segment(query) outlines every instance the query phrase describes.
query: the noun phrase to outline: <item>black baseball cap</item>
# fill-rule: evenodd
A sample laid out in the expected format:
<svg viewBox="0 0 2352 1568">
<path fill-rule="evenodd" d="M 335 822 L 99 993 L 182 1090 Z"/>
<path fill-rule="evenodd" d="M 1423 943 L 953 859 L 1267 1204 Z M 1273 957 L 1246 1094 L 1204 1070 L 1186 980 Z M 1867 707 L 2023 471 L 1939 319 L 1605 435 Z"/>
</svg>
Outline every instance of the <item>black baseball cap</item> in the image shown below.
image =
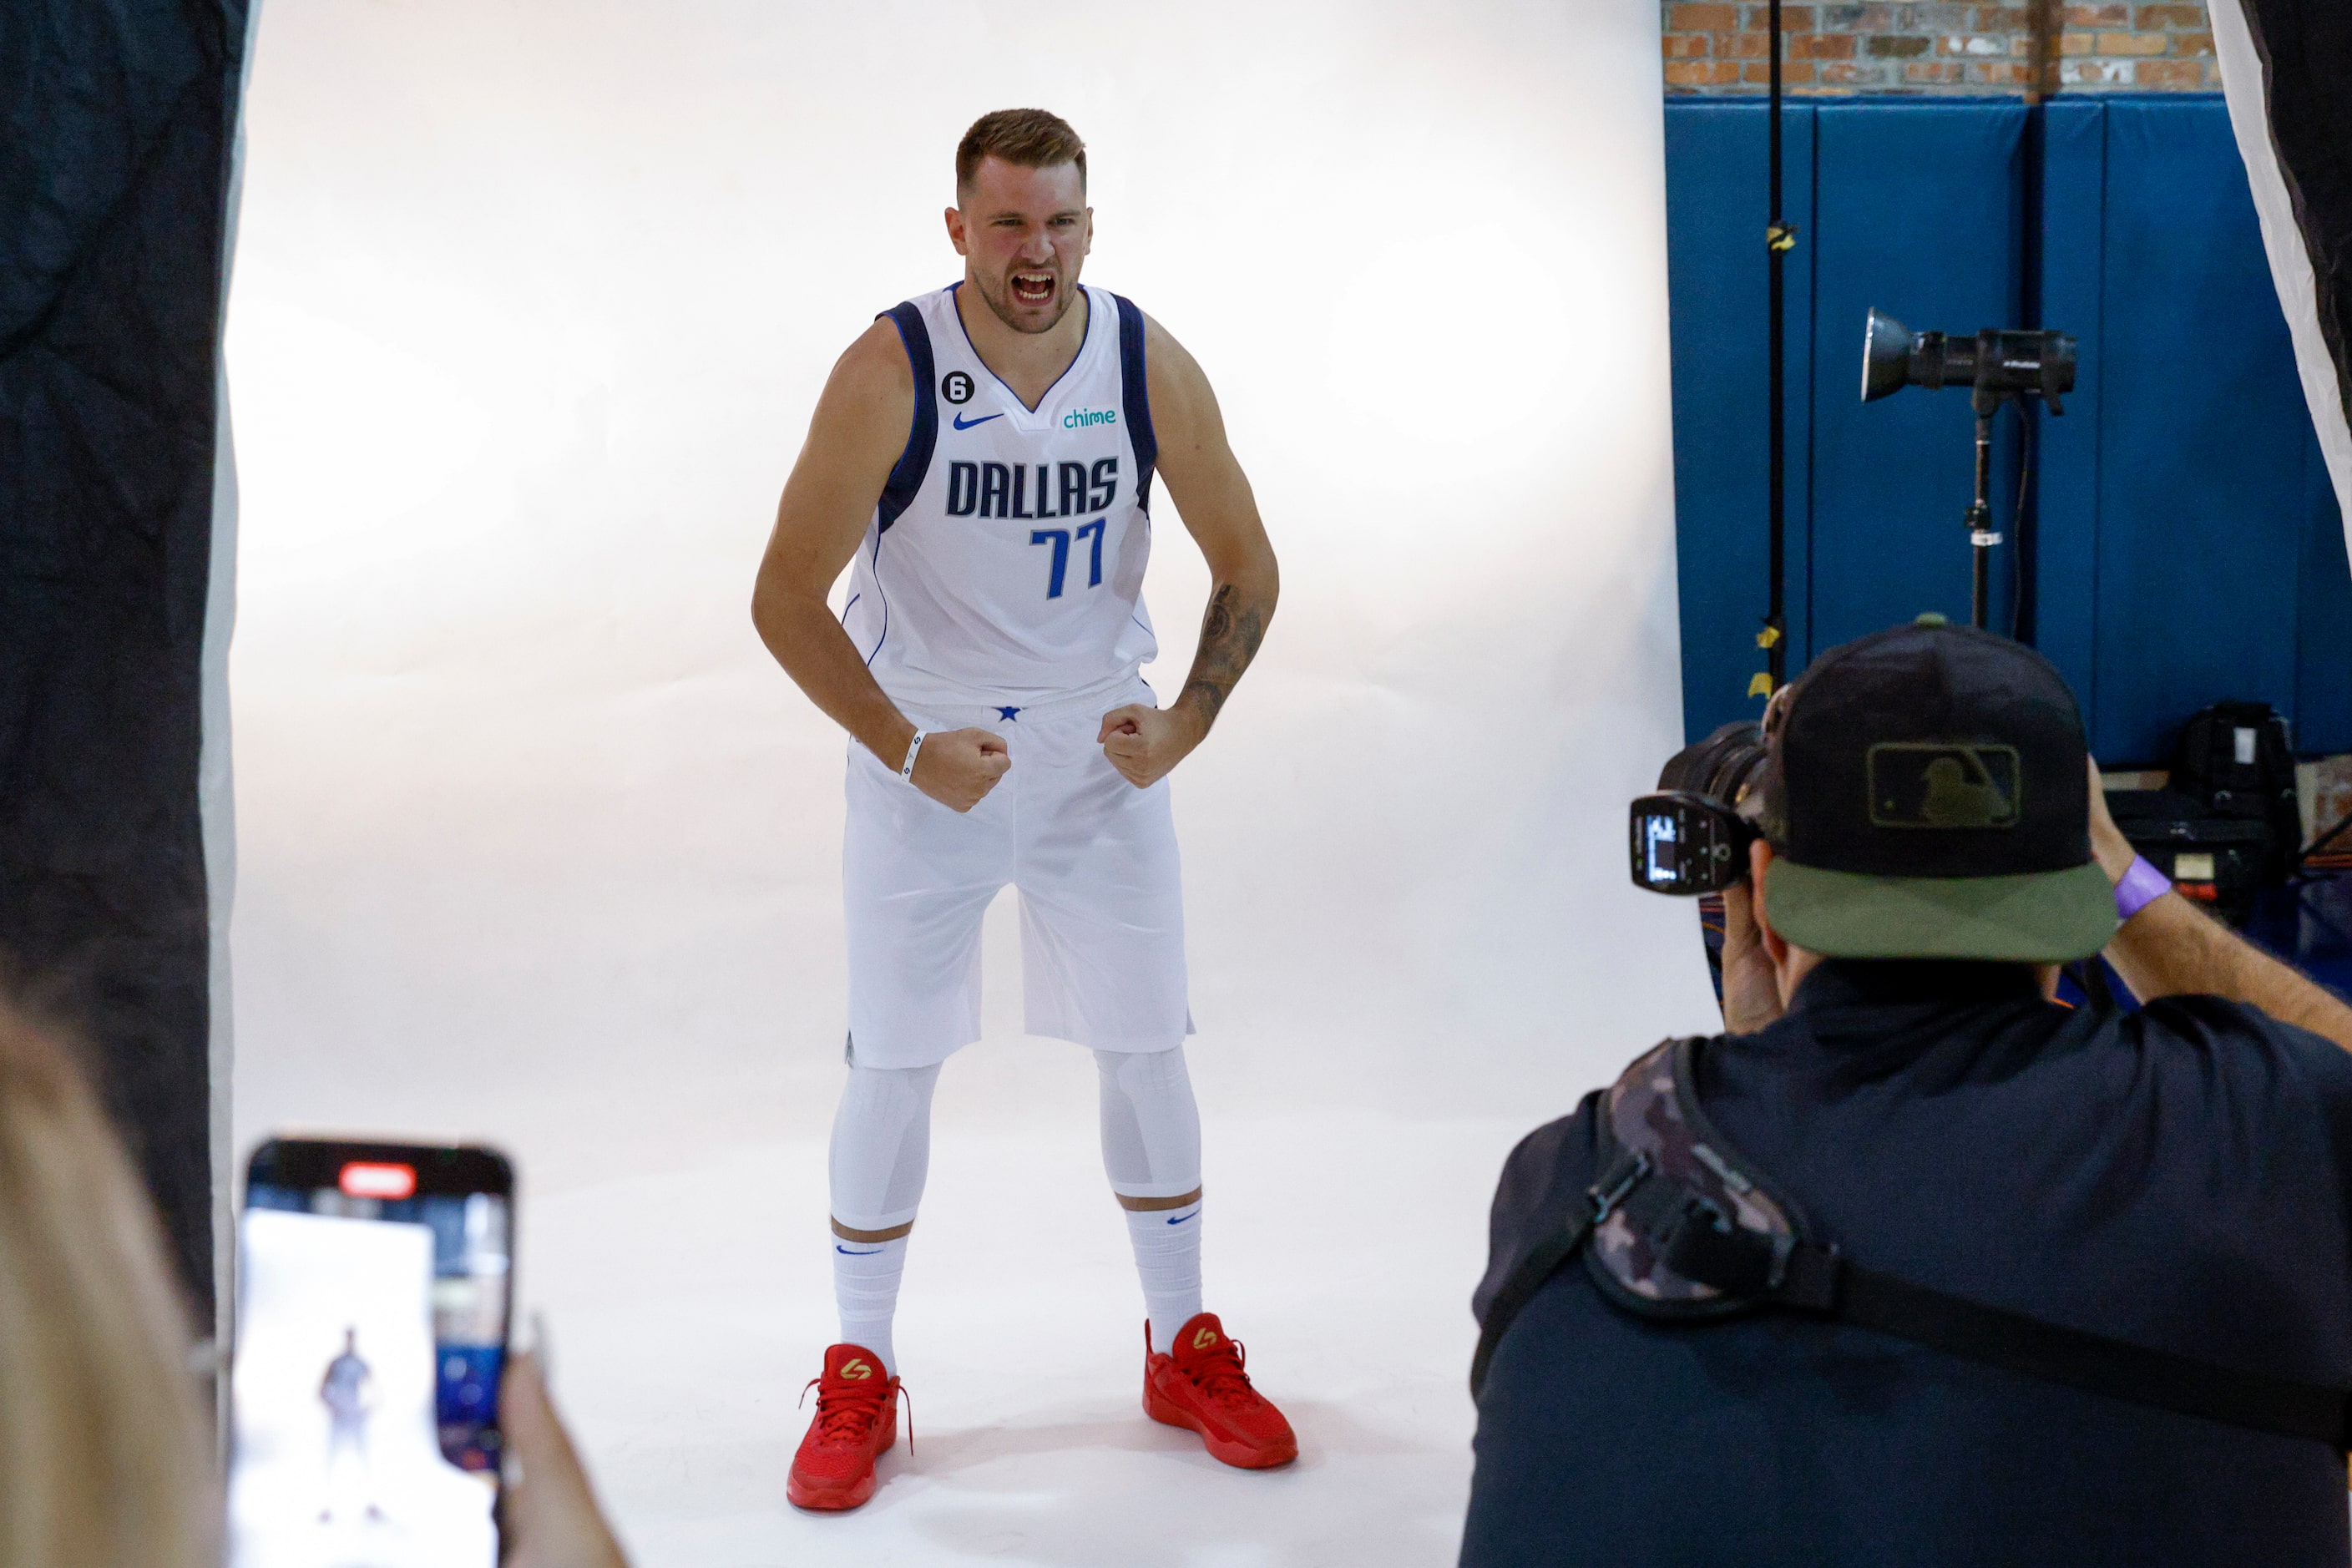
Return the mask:
<svg viewBox="0 0 2352 1568">
<path fill-rule="evenodd" d="M 1776 856 L 1765 887 L 1770 925 L 1793 943 L 1830 956 L 2066 962 L 2101 952 L 2118 928 L 2113 887 L 2091 851 L 2086 738 L 2073 694 L 2046 658 L 2008 638 L 1927 617 L 1842 645 L 1818 658 L 1790 691 L 1774 731 L 1778 766 L 1769 773 L 1763 819 Z"/>
</svg>

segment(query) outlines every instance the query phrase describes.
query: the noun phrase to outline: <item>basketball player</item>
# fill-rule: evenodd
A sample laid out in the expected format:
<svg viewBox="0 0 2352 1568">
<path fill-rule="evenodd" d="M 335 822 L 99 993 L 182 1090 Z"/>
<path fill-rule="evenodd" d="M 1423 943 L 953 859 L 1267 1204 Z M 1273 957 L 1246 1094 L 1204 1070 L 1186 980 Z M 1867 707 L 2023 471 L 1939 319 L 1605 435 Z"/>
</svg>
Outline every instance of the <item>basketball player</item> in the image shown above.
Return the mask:
<svg viewBox="0 0 2352 1568">
<path fill-rule="evenodd" d="M 341 1352 L 328 1363 L 320 1386 L 319 1398 L 328 1410 L 330 1420 L 326 1468 L 329 1500 L 320 1515 L 320 1523 L 331 1521 L 333 1489 L 340 1458 L 349 1453 L 358 1474 L 358 1487 L 368 1520 L 380 1520 L 383 1516 L 373 1497 L 373 1485 L 368 1443 L 368 1425 L 375 1407 L 373 1368 L 358 1354 L 355 1327 L 349 1327 Z"/>
<path fill-rule="evenodd" d="M 844 875 L 850 970 L 848 1074 L 830 1146 L 831 1240 L 842 1340 L 824 1353 L 816 1414 L 790 1470 L 788 1497 L 804 1509 L 852 1509 L 873 1494 L 875 1456 L 893 1444 L 898 1374 L 890 1331 L 904 1258 L 926 1175 L 931 1091 L 944 1058 L 978 1037 L 982 914 L 1007 881 L 1020 889 L 1027 1029 L 1091 1047 L 1098 1069 L 1104 1164 L 1129 1227 L 1148 1314 L 1143 1405 L 1152 1419 L 1198 1431 L 1216 1458 L 1244 1468 L 1283 1465 L 1297 1452 L 1288 1423 L 1250 1385 L 1239 1346 L 1202 1306 L 1200 1125 L 1181 1044 L 1189 1030 L 1178 858 L 1165 776 L 1204 738 L 1258 646 L 1277 598 L 1276 563 L 1206 379 L 1183 349 L 1127 300 L 1078 281 L 1092 235 L 1083 142 L 1058 117 L 1026 109 L 984 115 L 960 142 L 947 236 L 967 263 L 961 282 L 885 311 L 835 364 L 785 490 L 754 594 L 754 619 L 767 646 L 805 693 L 851 734 Z M 1141 600 L 1155 477 L 1174 499 L 1215 580 L 1194 662 L 1181 696 L 1163 710 L 1137 672 L 1157 647 Z M 845 615 L 833 617 L 825 595 L 845 565 L 852 568 Z"/>
</svg>

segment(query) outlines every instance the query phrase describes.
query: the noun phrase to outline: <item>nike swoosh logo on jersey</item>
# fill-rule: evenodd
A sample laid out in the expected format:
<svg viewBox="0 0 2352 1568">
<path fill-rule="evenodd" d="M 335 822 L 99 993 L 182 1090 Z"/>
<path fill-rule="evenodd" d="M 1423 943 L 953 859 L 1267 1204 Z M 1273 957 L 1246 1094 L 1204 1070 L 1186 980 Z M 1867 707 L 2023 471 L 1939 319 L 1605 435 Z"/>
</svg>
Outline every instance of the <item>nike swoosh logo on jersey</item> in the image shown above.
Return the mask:
<svg viewBox="0 0 2352 1568">
<path fill-rule="evenodd" d="M 971 428 L 992 419 L 1003 417 L 1003 413 L 997 413 L 967 421 L 960 413 L 953 417 L 953 427 L 959 431 Z"/>
</svg>

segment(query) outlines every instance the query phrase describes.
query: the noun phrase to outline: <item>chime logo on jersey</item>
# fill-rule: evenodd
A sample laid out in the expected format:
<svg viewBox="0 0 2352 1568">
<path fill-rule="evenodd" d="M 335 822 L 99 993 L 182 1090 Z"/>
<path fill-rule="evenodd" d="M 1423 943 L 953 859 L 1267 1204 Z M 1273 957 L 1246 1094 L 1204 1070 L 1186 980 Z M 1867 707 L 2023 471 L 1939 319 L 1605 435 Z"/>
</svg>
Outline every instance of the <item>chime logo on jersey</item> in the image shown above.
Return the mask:
<svg viewBox="0 0 2352 1568">
<path fill-rule="evenodd" d="M 1117 424 L 1118 416 L 1116 410 L 1079 408 L 1069 411 L 1061 422 L 1064 428 L 1072 429 L 1097 426 Z"/>
<path fill-rule="evenodd" d="M 1119 459 L 1110 456 L 1088 465 L 1078 462 L 1024 464 L 950 462 L 945 508 L 947 515 L 986 518 L 1034 519 L 1066 517 L 1110 508 L 1118 491 Z"/>
</svg>

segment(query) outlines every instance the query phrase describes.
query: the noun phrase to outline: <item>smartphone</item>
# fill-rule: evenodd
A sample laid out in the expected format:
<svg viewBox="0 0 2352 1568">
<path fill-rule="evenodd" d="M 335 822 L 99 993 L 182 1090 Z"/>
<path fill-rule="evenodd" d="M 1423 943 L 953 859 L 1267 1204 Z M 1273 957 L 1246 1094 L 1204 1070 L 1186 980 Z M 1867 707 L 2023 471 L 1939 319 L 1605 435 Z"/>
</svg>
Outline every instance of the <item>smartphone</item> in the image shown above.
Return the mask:
<svg viewBox="0 0 2352 1568">
<path fill-rule="evenodd" d="M 231 1388 L 230 1568 L 493 1568 L 499 1557 L 498 1505 L 503 1448 L 497 1418 L 512 1306 L 513 1176 L 509 1162 L 492 1149 L 277 1138 L 251 1155 L 239 1225 L 239 1296 Z"/>
</svg>

